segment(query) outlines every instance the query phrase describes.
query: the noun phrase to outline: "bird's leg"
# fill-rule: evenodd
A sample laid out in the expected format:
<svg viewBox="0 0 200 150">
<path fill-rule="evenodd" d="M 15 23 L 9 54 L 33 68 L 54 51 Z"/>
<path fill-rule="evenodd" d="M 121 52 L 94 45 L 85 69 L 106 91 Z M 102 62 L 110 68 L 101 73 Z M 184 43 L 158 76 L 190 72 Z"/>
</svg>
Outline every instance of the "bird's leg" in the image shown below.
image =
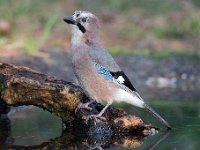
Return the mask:
<svg viewBox="0 0 200 150">
<path fill-rule="evenodd" d="M 96 115 L 91 115 L 87 117 L 86 122 L 87 123 L 89 119 L 94 118 L 97 123 L 99 119 L 100 120 L 106 120 L 104 116 L 103 118 L 102 116 L 106 110 L 112 103 L 112 101 L 110 102 L 108 102 L 106 106 L 102 109 L 100 113 Z"/>
<path fill-rule="evenodd" d="M 94 100 L 90 100 L 89 102 L 85 103 L 80 102 L 76 109 L 75 110 L 75 114 L 79 109 L 83 109 L 92 110 L 92 108 L 88 106 L 94 102 L 96 101 Z"/>
<path fill-rule="evenodd" d="M 97 116 L 97 117 L 101 117 L 109 106 L 113 103 L 112 102 L 108 102 L 106 105 Z"/>
</svg>

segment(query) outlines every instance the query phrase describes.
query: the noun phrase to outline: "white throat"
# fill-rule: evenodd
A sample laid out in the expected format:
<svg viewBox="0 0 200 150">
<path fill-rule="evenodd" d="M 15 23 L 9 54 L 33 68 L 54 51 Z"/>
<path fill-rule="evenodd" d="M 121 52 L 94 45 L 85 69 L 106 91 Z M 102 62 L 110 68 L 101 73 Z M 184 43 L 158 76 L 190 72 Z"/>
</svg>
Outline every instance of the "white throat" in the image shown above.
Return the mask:
<svg viewBox="0 0 200 150">
<path fill-rule="evenodd" d="M 73 25 L 72 28 L 72 35 L 71 44 L 73 45 L 77 45 L 81 43 L 82 41 L 81 42 L 83 34 L 78 28 L 78 27 Z"/>
</svg>

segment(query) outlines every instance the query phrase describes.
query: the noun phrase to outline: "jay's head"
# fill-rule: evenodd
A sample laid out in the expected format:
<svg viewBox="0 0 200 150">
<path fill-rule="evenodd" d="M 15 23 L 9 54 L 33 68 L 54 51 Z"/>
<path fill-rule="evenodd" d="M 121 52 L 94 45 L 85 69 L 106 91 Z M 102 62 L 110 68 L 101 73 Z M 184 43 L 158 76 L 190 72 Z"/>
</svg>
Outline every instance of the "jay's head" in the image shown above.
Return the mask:
<svg viewBox="0 0 200 150">
<path fill-rule="evenodd" d="M 72 26 L 72 32 L 73 36 L 78 36 L 89 37 L 93 38 L 98 35 L 99 23 L 98 19 L 95 15 L 90 12 L 86 11 L 75 11 L 73 15 L 71 16 L 66 16 L 64 19 L 64 21 Z"/>
</svg>

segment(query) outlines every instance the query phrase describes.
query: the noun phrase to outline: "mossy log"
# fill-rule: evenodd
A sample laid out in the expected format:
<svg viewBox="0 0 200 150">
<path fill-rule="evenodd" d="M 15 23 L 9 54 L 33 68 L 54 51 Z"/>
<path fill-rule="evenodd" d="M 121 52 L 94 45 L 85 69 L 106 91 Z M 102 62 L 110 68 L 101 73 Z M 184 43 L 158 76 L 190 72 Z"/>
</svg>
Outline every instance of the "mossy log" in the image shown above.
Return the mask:
<svg viewBox="0 0 200 150">
<path fill-rule="evenodd" d="M 5 104 L 9 106 L 34 105 L 42 108 L 62 118 L 67 127 L 71 127 L 76 128 L 81 132 L 86 132 L 91 131 L 90 134 L 97 134 L 95 133 L 107 134 L 108 131 L 113 133 L 126 132 L 136 133 L 142 135 L 146 135 L 150 134 L 151 129 L 158 129 L 150 125 L 144 124 L 142 120 L 138 117 L 128 115 L 125 111 L 111 107 L 104 113 L 105 121 L 101 122 L 102 126 L 98 127 L 98 131 L 95 121 L 91 119 L 86 124 L 86 119 L 88 115 L 97 114 L 104 107 L 100 104 L 95 102 L 96 103 L 91 104 L 92 110 L 90 111 L 83 109 L 78 110 L 75 114 L 75 110 L 81 101 L 84 103 L 90 100 L 84 93 L 82 89 L 78 86 L 66 81 L 57 79 L 57 78 L 34 71 L 28 68 L 24 67 L 17 66 L 4 63 L 0 63 L 0 89 L 1 101 Z"/>
</svg>

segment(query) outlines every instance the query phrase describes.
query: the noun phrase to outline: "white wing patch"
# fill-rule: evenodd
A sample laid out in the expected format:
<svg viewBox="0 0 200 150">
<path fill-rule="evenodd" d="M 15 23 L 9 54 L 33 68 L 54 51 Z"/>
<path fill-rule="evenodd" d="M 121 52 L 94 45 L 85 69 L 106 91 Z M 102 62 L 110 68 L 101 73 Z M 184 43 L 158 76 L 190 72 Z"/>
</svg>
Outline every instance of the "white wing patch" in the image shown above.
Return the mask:
<svg viewBox="0 0 200 150">
<path fill-rule="evenodd" d="M 124 83 L 125 79 L 121 76 L 120 75 L 117 79 L 118 82 L 122 84 Z"/>
</svg>

